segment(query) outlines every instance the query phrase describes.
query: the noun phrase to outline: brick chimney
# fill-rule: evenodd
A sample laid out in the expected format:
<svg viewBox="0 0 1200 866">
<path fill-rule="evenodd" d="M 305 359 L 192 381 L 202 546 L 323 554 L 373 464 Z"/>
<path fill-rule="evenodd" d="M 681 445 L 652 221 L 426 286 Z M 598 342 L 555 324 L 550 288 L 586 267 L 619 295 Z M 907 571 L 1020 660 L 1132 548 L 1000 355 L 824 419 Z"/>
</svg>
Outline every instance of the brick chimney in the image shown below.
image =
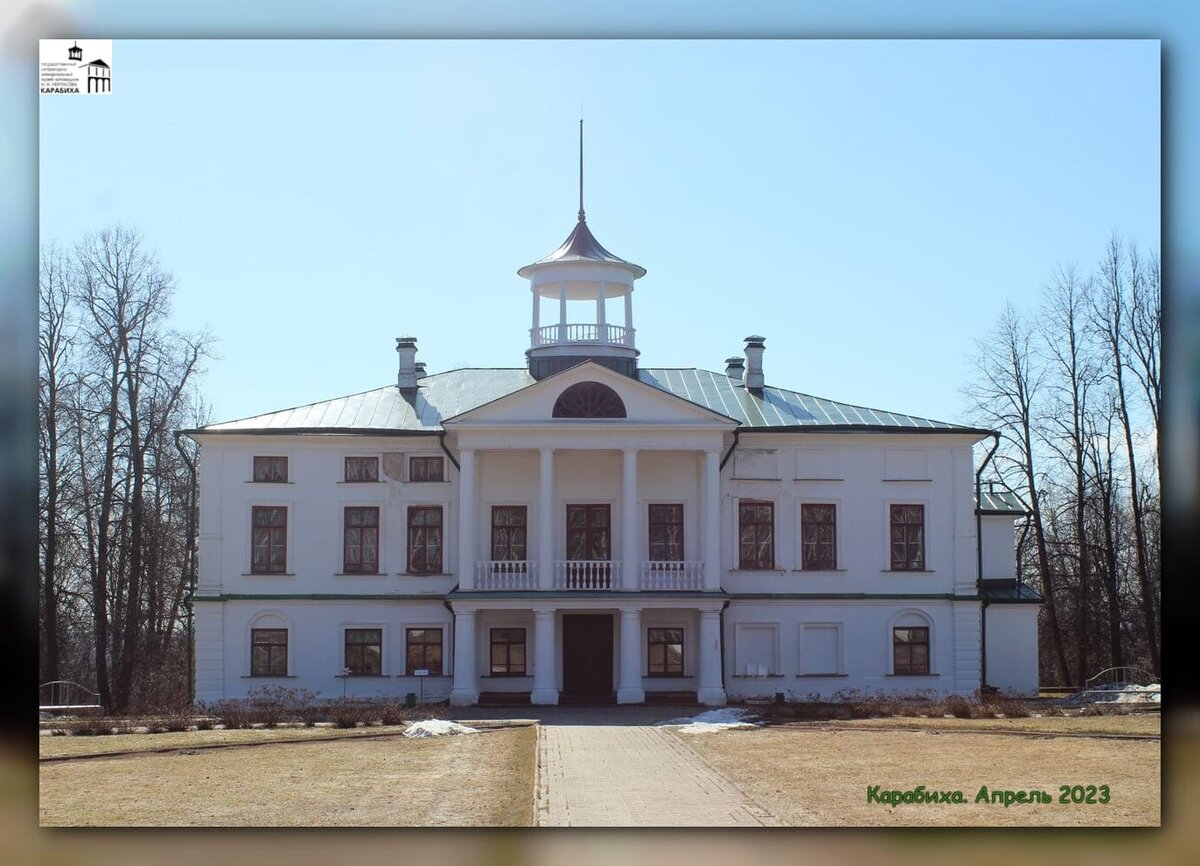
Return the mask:
<svg viewBox="0 0 1200 866">
<path fill-rule="evenodd" d="M 396 350 L 399 356 L 398 387 L 403 392 L 411 392 L 416 390 L 418 376 L 416 357 L 416 337 L 397 337 L 396 342 Z"/>
<path fill-rule="evenodd" d="M 764 375 L 762 362 L 765 338 L 758 335 L 752 335 L 745 338 L 745 387 L 752 391 L 761 391 L 764 386 Z"/>
</svg>

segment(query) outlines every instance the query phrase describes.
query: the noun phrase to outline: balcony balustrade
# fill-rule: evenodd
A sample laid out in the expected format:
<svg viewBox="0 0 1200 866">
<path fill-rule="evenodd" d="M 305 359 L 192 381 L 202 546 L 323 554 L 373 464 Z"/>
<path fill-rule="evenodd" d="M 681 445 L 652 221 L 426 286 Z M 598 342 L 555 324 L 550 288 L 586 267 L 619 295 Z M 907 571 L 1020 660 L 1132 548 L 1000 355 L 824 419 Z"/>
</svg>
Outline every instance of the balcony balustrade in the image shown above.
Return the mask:
<svg viewBox="0 0 1200 866">
<path fill-rule="evenodd" d="M 535 347 L 580 343 L 589 343 L 629 347 L 634 347 L 634 329 L 618 325 L 593 323 L 567 324 L 556 323 L 531 329 L 531 346 Z"/>
<path fill-rule="evenodd" d="M 497 591 L 510 590 L 531 590 L 537 588 L 537 565 L 534 561 L 485 561 L 476 563 L 475 583 L 476 589 Z"/>
<path fill-rule="evenodd" d="M 703 561 L 649 561 L 642 563 L 639 587 L 644 590 L 701 590 L 703 586 Z"/>
<path fill-rule="evenodd" d="M 620 562 L 572 560 L 572 561 L 554 561 L 554 588 L 562 590 L 612 590 L 620 587 Z"/>
</svg>

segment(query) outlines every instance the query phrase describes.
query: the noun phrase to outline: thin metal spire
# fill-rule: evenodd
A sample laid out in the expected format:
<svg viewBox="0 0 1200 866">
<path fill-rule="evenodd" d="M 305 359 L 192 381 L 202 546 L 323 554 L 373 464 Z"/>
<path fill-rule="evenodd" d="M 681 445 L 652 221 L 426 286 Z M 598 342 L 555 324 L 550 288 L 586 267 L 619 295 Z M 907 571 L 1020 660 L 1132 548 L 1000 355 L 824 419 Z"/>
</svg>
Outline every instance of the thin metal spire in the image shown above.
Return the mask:
<svg viewBox="0 0 1200 866">
<path fill-rule="evenodd" d="M 581 117 L 579 123 L 579 205 L 578 218 L 579 222 L 586 222 L 586 217 L 584 208 L 583 191 L 583 118 Z"/>
</svg>

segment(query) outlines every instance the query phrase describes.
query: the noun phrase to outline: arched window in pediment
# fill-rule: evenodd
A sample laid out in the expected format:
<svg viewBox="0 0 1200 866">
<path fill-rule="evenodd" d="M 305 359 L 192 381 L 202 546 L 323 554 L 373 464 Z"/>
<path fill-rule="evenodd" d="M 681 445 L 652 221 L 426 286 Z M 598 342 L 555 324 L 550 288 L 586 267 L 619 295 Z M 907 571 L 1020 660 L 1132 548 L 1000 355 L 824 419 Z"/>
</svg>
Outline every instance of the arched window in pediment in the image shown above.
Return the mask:
<svg viewBox="0 0 1200 866">
<path fill-rule="evenodd" d="M 626 409 L 620 397 L 615 390 L 608 386 L 594 381 L 584 381 L 568 387 L 559 396 L 553 408 L 552 417 L 557 418 L 626 418 Z"/>
</svg>

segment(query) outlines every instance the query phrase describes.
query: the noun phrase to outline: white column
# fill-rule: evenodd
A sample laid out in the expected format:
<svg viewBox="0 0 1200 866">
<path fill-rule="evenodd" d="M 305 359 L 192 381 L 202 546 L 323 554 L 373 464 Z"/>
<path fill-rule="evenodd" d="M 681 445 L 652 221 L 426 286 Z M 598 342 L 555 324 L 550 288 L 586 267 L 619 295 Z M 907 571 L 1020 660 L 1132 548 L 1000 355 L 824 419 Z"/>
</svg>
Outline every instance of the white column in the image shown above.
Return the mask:
<svg viewBox="0 0 1200 866">
<path fill-rule="evenodd" d="M 532 704 L 543 705 L 554 705 L 558 703 L 555 626 L 555 609 L 535 609 L 534 640 L 534 681 L 530 699 Z"/>
<path fill-rule="evenodd" d="M 540 296 L 536 288 L 531 289 L 532 297 L 532 329 L 534 338 L 530 345 L 537 345 L 537 341 L 538 331 L 540 327 Z"/>
<path fill-rule="evenodd" d="M 560 283 L 560 328 L 558 342 L 564 342 L 567 340 L 567 293 L 566 281 Z"/>
<path fill-rule="evenodd" d="M 625 317 L 625 327 L 631 331 L 633 327 L 632 308 L 632 287 L 629 287 L 624 297 Z"/>
<path fill-rule="evenodd" d="M 469 706 L 477 703 L 479 696 L 476 677 L 476 612 L 472 610 L 455 611 L 453 680 L 449 703 L 454 706 Z"/>
<path fill-rule="evenodd" d="M 721 653 L 720 612 L 716 610 L 700 610 L 699 649 L 699 661 L 697 700 L 706 706 L 718 706 L 726 703 L 726 696 L 721 676 Z"/>
<path fill-rule="evenodd" d="M 620 704 L 633 703 L 644 703 L 645 699 L 642 676 L 642 663 L 641 610 L 636 608 L 623 608 L 620 612 L 620 632 L 619 671 L 617 701 Z"/>
<path fill-rule="evenodd" d="M 475 535 L 476 497 L 476 455 L 473 449 L 461 449 L 460 456 L 458 502 L 459 523 L 458 534 L 458 585 L 460 590 L 473 590 L 475 581 L 476 540 Z"/>
<path fill-rule="evenodd" d="M 598 340 L 601 342 L 606 342 L 606 285 L 602 280 L 599 285 L 599 293 L 597 301 L 597 316 Z"/>
<path fill-rule="evenodd" d="M 637 507 L 637 467 L 638 453 L 636 449 L 627 448 L 623 450 L 622 497 L 622 569 L 623 575 L 622 588 L 629 590 L 637 589 L 639 584 L 639 559 L 637 541 L 638 514 Z"/>
<path fill-rule="evenodd" d="M 719 452 L 715 450 L 709 450 L 704 453 L 703 484 L 703 550 L 704 568 L 703 587 L 705 591 L 716 591 L 720 589 L 721 581 Z"/>
<path fill-rule="evenodd" d="M 554 449 L 540 449 L 538 516 L 538 589 L 548 590 L 553 588 L 553 567 L 554 485 Z"/>
</svg>

